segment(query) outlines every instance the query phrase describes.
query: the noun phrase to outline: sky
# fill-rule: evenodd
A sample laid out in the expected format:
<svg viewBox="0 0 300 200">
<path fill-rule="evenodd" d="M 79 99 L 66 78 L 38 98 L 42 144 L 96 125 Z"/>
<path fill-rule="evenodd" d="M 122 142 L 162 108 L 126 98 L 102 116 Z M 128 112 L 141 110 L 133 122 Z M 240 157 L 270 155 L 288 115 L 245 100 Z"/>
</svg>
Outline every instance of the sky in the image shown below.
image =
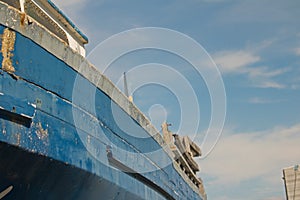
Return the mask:
<svg viewBox="0 0 300 200">
<path fill-rule="evenodd" d="M 198 175 L 203 179 L 208 198 L 214 200 L 254 199 L 271 200 L 285 199 L 284 184 L 282 178 L 282 168 L 300 164 L 300 14 L 300 0 L 196 0 L 155 0 L 151 1 L 137 0 L 126 1 L 118 0 L 52 0 L 89 38 L 89 43 L 86 47 L 88 59 L 97 66 L 101 50 L 101 44 L 113 35 L 129 30 L 147 27 L 157 27 L 175 31 L 191 38 L 205 49 L 199 57 L 212 58 L 213 62 L 220 73 L 225 93 L 223 97 L 214 96 L 209 88 L 213 84 L 211 78 L 207 81 L 191 64 L 178 55 L 159 49 L 144 49 L 132 51 L 118 57 L 107 69 L 98 68 L 123 90 L 122 81 L 122 72 L 127 72 L 128 88 L 138 108 L 143 111 L 158 129 L 161 122 L 165 120 L 172 124 L 170 130 L 180 135 L 190 135 L 200 146 L 207 142 L 211 148 L 205 149 L 205 157 L 197 160 L 202 169 Z M 218 127 L 210 122 L 216 118 L 222 118 L 222 114 L 212 115 L 213 111 L 221 109 L 224 98 L 226 113 L 224 127 L 221 119 Z M 115 52 L 119 44 L 108 43 L 107 52 Z M 139 40 L 132 39 L 117 42 L 128 45 Z M 214 136 L 205 141 L 208 128 Z M 172 39 L 160 36 L 158 37 L 161 43 Z M 196 52 L 191 49 L 184 52 L 190 55 Z M 183 43 L 174 40 L 173 43 L 185 47 Z M 200 58 L 198 65 L 202 63 Z M 154 77 L 153 82 L 149 78 Z"/>
</svg>

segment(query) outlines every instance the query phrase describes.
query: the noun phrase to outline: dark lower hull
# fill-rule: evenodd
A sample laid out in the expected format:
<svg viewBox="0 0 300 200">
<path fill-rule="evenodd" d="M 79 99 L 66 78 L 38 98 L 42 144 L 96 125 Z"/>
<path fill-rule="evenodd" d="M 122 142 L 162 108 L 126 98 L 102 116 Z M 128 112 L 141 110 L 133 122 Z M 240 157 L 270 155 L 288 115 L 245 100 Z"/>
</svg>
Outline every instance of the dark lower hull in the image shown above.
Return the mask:
<svg viewBox="0 0 300 200">
<path fill-rule="evenodd" d="M 88 172 L 72 166 L 49 158 L 44 156 L 28 152 L 20 148 L 1 142 L 0 143 L 0 193 L 11 186 L 13 187 L 12 189 L 3 199 L 52 199 L 90 199 L 140 199 L 138 197 L 106 180 Z"/>
</svg>

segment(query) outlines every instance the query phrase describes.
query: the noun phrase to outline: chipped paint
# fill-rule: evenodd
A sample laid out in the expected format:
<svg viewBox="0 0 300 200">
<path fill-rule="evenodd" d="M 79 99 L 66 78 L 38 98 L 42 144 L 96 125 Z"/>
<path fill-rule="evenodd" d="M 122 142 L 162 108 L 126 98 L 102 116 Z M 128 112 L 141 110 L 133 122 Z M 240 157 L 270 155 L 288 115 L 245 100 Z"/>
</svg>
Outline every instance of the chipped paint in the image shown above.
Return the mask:
<svg viewBox="0 0 300 200">
<path fill-rule="evenodd" d="M 18 133 L 14 136 L 16 136 L 16 145 L 19 146 L 21 142 L 21 135 L 22 134 Z"/>
<path fill-rule="evenodd" d="M 33 117 L 34 116 L 30 116 L 22 113 L 20 115 L 24 117 L 32 119 Z"/>
<path fill-rule="evenodd" d="M 36 104 L 31 103 L 30 105 L 35 108 L 36 108 Z"/>
<path fill-rule="evenodd" d="M 87 137 L 87 141 L 89 145 L 91 142 L 91 138 L 89 134 Z"/>
<path fill-rule="evenodd" d="M 1 192 L 0 193 L 0 199 L 4 198 L 6 196 L 13 190 L 13 186 L 9 186 L 9 187 Z"/>
<path fill-rule="evenodd" d="M 48 137 L 48 131 L 47 129 L 43 129 L 41 122 L 38 122 L 36 125 L 36 130 L 35 132 L 39 139 L 42 140 L 46 140 Z"/>
<path fill-rule="evenodd" d="M 2 134 L 5 135 L 6 135 L 7 131 L 6 130 L 6 126 L 4 122 L 3 121 L 1 125 L 3 130 L 2 129 Z"/>
<path fill-rule="evenodd" d="M 75 71 L 79 71 L 78 66 L 82 66 L 81 61 L 86 69 L 81 72 L 83 77 L 90 81 L 102 91 L 110 98 L 109 103 L 113 101 L 126 113 L 133 119 L 152 136 L 159 144 L 163 145 L 163 141 L 162 138 L 158 132 L 153 126 L 149 126 L 149 122 L 143 114 L 138 112 L 140 111 L 131 103 L 126 101 L 126 97 L 121 95 L 123 94 L 118 90 L 116 95 L 112 95 L 110 91 L 117 90 L 112 83 L 111 83 L 97 71 L 91 65 L 69 49 L 69 47 L 64 47 L 62 43 L 50 33 L 47 32 L 43 29 L 37 24 L 33 23 L 29 29 L 27 25 L 24 29 L 20 28 L 20 22 L 19 15 L 16 15 L 15 19 L 16 18 L 15 22 L 7 22 L 6 26 L 12 27 L 26 37 L 30 39 L 48 51 L 53 53 L 58 59 L 63 60 Z M 55 155 L 58 160 L 64 161 L 66 160 L 72 164 L 76 165 L 77 157 L 73 155 L 72 159 L 68 159 L 68 150 L 74 146 L 69 146 L 65 147 L 63 142 L 67 140 L 59 135 L 60 128 L 65 122 L 56 121 L 52 121 L 52 117 L 57 117 L 56 119 L 60 120 L 62 116 L 65 119 L 72 120 L 72 118 L 69 119 L 69 115 L 63 115 L 62 113 L 66 112 L 68 108 L 65 103 L 60 105 L 57 103 L 57 107 L 61 105 L 63 109 L 58 109 L 48 106 L 48 96 L 43 96 L 44 93 L 39 93 L 39 89 L 35 89 L 33 93 L 37 95 L 30 94 L 28 95 L 32 103 L 34 100 L 34 98 L 38 97 L 42 99 L 37 101 L 37 107 L 41 108 L 42 100 L 44 105 L 42 109 L 36 109 L 41 113 L 33 120 L 32 125 L 27 134 L 26 131 L 22 133 L 22 140 L 22 144 L 26 147 L 32 147 L 30 151 L 40 153 L 49 151 L 46 155 L 54 155 L 49 153 L 51 149 L 52 151 L 52 145 L 61 145 L 58 152 Z M 179 177 L 180 174 L 183 179 L 176 178 L 180 180 L 180 185 L 190 180 L 184 176 L 185 175 L 181 170 L 174 167 L 170 167 L 163 173 L 171 172 L 174 176 Z M 168 187 L 167 182 L 168 178 L 165 174 L 159 179 L 155 179 Z M 57 88 L 54 88 L 53 92 L 57 92 L 58 95 L 62 94 L 61 98 L 62 97 L 68 98 L 68 96 L 64 96 L 65 94 L 65 90 L 57 90 Z M 40 80 L 40 76 L 34 71 L 32 82 L 34 83 L 40 83 L 39 81 L 35 81 L 36 79 Z M 95 164 L 90 161 L 84 164 L 84 169 L 88 170 L 88 171 L 92 169 L 91 164 Z M 36 62 L 33 62 L 29 57 L 22 57 L 25 59 L 30 59 L 31 63 L 30 65 L 30 69 L 34 69 Z M 39 121 L 45 122 L 46 118 L 50 124 L 49 129 L 45 124 L 35 123 Z M 87 126 L 87 134 L 91 134 L 95 132 L 93 128 Z M 79 158 L 84 158 L 86 149 L 81 150 L 83 151 L 75 151 L 76 155 L 82 153 L 83 156 Z M 90 148 L 93 148 L 95 138 L 90 137 L 89 142 L 91 142 Z M 0 13 L 0 21 L 7 21 L 4 14 Z M 146 161 L 152 164 L 143 163 L 146 167 L 156 163 L 152 163 L 150 159 Z M 167 149 L 166 151 L 172 158 L 173 156 L 171 151 Z M 21 45 L 23 35 L 17 39 Z M 188 188 L 183 186 L 177 189 L 185 189 L 189 192 Z M 43 38 L 38 38 L 40 32 L 44 33 L 43 34 Z M 76 136 L 77 132 L 73 133 L 73 129 L 70 128 L 70 132 Z M 80 145 L 78 145 L 78 149 L 82 149 L 81 139 L 80 141 Z M 44 143 L 48 144 L 48 141 L 50 145 L 49 148 L 45 147 Z M 46 84 L 45 89 L 49 89 L 51 85 Z M 86 110 L 86 106 L 79 111 L 79 113 Z M 146 148 L 142 146 L 136 150 L 143 150 Z M 173 168 L 177 170 L 179 174 L 172 172 Z M 106 125 L 102 124 L 107 130 L 112 127 L 107 127 Z M 45 138 L 47 139 L 38 141 L 37 138 Z M 19 47 L 23 47 L 18 45 L 17 51 L 21 52 Z M 120 133 L 112 133 L 117 137 Z M 9 135 L 5 138 L 11 139 L 10 134 L 6 134 Z M 27 138 L 31 138 L 29 139 L 33 142 L 27 142 Z M 45 67 L 51 66 L 48 62 Z M 61 66 L 57 69 L 66 69 Z M 45 68 L 41 74 L 48 70 Z M 8 133 L 11 133 L 8 126 Z M 151 139 L 151 143 L 148 145 L 154 144 Z M 130 149 L 136 146 L 129 146 Z M 177 187 L 177 181 L 174 187 L 178 188 Z M 5 13 L 9 9 L 4 9 Z M 64 77 L 69 77 L 67 73 Z M 72 143 L 68 141 L 68 144 L 72 145 Z M 160 171 L 156 173 L 159 175 L 161 173 Z M 51 82 L 59 79 L 55 79 L 49 83 L 54 83 Z M 35 58 L 39 61 L 40 61 L 40 58 Z M 71 125 L 75 122 L 71 121 Z M 93 167 L 97 167 L 96 163 Z M 12 63 L 17 64 L 17 61 Z M 23 70 L 28 72 L 30 70 Z M 129 188 L 132 186 L 128 184 Z M 43 80 L 44 82 L 47 83 L 47 81 Z M 47 109 L 49 112 L 44 111 Z M 94 117 L 96 120 L 97 122 L 98 119 Z M 22 131 L 26 129 L 24 127 Z M 163 157 L 166 154 L 162 154 Z M 60 112 L 56 113 L 57 110 Z M 66 86 L 62 88 L 67 88 Z M 117 138 L 119 142 L 119 137 Z M 84 124 L 83 127 L 86 127 Z M 73 99 L 69 99 L 70 101 Z M 50 115 L 52 115 L 50 119 Z"/>
<path fill-rule="evenodd" d="M 11 58 L 13 57 L 13 53 L 11 52 L 15 49 L 14 48 L 16 37 L 16 33 L 8 28 L 5 28 L 2 37 L 2 46 L 1 50 L 3 58 L 2 64 L 2 68 L 3 70 L 11 73 L 15 72 L 15 68 L 13 66 Z"/>
</svg>

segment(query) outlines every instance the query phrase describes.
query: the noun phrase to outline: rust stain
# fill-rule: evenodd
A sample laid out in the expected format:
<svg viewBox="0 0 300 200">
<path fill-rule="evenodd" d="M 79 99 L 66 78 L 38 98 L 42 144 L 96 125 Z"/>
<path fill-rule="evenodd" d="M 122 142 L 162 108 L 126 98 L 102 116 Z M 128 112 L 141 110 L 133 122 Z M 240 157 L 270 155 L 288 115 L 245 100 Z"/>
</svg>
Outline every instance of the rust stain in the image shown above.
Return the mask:
<svg viewBox="0 0 300 200">
<path fill-rule="evenodd" d="M 48 131 L 47 129 L 43 129 L 42 125 L 39 121 L 36 125 L 36 134 L 40 140 L 46 140 L 48 137 Z"/>
<path fill-rule="evenodd" d="M 14 48 L 16 37 L 16 33 L 8 28 L 5 28 L 2 37 L 2 46 L 1 50 L 3 58 L 2 64 L 2 68 L 3 70 L 11 73 L 15 72 L 15 68 L 13 67 L 11 58 L 13 57 L 13 53 L 11 52 L 15 49 Z"/>
<path fill-rule="evenodd" d="M 20 22 L 21 26 L 24 26 L 25 24 L 26 14 L 22 12 L 20 15 Z"/>
</svg>

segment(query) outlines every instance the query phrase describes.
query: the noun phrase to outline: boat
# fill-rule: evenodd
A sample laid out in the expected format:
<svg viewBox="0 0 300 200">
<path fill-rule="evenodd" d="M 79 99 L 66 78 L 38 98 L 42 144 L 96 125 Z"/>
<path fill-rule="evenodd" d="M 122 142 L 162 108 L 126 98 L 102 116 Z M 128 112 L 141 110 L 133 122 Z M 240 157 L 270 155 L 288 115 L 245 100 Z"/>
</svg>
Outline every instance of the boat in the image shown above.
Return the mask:
<svg viewBox="0 0 300 200">
<path fill-rule="evenodd" d="M 51 0 L 0 0 L 0 61 L 1 65 L 0 74 L 0 199 L 193 199 L 207 199 L 202 180 L 195 175 L 200 169 L 194 158 L 201 155 L 201 150 L 190 138 L 174 134 L 169 130 L 166 121 L 162 126 L 162 134 L 157 130 L 140 110 L 135 106 L 133 101 L 125 95 L 104 75 L 86 59 L 85 46 L 89 40 Z M 119 120 L 126 124 L 130 134 L 118 126 L 115 112 Z"/>
<path fill-rule="evenodd" d="M 300 171 L 299 166 L 298 164 L 293 166 L 287 167 L 282 170 L 283 174 L 283 178 L 285 190 L 286 198 L 288 200 L 295 200 L 300 199 Z"/>
</svg>

